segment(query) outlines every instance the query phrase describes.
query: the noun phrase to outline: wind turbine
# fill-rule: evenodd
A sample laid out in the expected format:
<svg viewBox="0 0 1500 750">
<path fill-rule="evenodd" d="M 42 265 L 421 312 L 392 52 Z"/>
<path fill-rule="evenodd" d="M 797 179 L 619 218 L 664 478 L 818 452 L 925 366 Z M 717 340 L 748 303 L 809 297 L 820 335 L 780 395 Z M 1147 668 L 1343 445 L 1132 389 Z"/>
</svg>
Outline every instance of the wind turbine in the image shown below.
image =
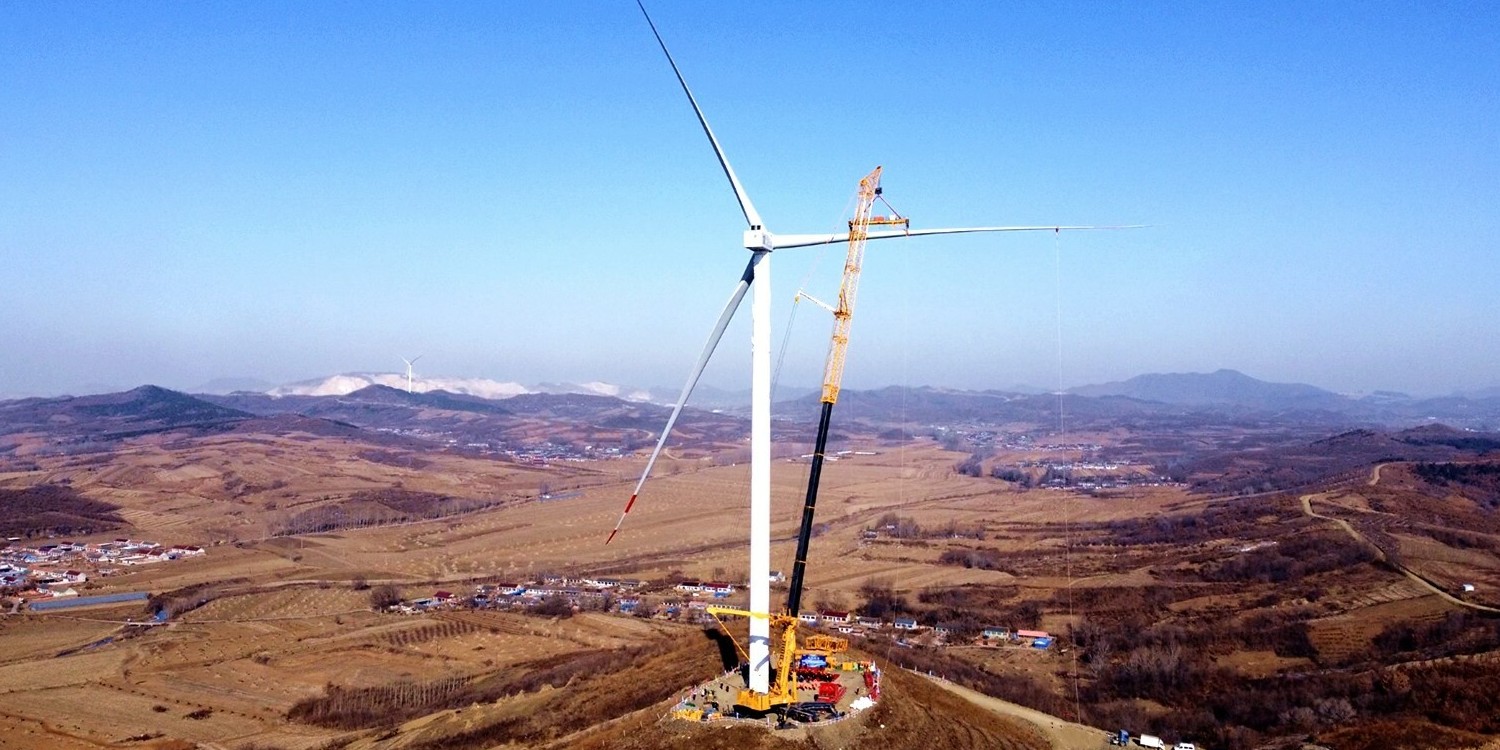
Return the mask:
<svg viewBox="0 0 1500 750">
<path fill-rule="evenodd" d="M 410 395 L 413 390 L 413 364 L 420 359 L 422 355 L 418 355 L 417 357 L 409 360 L 401 356 L 402 361 L 406 364 L 406 373 L 408 384 L 407 390 Z"/>
<path fill-rule="evenodd" d="M 634 504 L 684 406 L 747 291 L 752 290 L 752 373 L 749 592 L 750 629 L 749 638 L 749 689 L 762 695 L 769 691 L 770 663 L 770 454 L 771 319 L 770 256 L 774 250 L 847 242 L 849 233 L 821 234 L 773 234 L 765 225 L 735 173 L 702 110 L 641 1 L 636 0 L 692 108 L 735 195 L 748 226 L 743 235 L 743 246 L 752 254 L 705 343 L 634 490 L 606 543 L 615 537 Z M 868 232 L 867 240 L 927 235 L 1017 231 L 1052 231 L 1097 228 L 1070 226 L 991 226 L 985 227 L 892 230 Z"/>
</svg>

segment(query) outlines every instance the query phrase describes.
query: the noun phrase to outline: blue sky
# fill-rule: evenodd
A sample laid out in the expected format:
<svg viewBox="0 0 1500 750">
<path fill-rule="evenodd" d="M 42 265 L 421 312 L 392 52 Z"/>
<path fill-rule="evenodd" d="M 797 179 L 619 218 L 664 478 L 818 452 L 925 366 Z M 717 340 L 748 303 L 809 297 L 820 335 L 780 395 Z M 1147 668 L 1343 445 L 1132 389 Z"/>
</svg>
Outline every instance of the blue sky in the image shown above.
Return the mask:
<svg viewBox="0 0 1500 750">
<path fill-rule="evenodd" d="M 884 164 L 886 197 L 919 227 L 983 224 L 1153 224 L 1135 231 L 907 239 L 870 245 L 845 385 L 1050 386 L 1230 367 L 1267 380 L 1307 382 L 1337 390 L 1442 393 L 1500 385 L 1500 11 L 1493 4 L 1315 3 L 783 3 L 717 4 L 661 1 L 649 7 L 756 204 L 774 232 L 838 231 L 860 176 Z M 71 393 L 152 383 L 186 389 L 226 375 L 284 382 L 341 372 L 400 370 L 398 355 L 423 354 L 427 374 L 529 382 L 602 380 L 640 386 L 677 387 L 744 263 L 739 209 L 634 3 L 141 3 L 7 3 L 0 7 L 0 396 Z M 834 298 L 844 248 L 778 252 L 774 272 L 778 347 L 796 288 Z M 827 317 L 805 305 L 796 316 L 782 382 L 815 384 L 826 345 Z M 748 314 L 728 334 L 707 382 L 741 388 L 747 380 Z"/>
</svg>

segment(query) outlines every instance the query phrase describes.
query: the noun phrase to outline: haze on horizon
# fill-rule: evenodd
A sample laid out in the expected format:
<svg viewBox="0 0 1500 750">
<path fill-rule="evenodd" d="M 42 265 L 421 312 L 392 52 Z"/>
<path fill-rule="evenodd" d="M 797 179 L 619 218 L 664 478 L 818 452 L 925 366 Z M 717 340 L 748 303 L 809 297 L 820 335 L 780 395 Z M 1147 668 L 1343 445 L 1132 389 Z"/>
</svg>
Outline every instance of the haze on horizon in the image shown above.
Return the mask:
<svg viewBox="0 0 1500 750">
<path fill-rule="evenodd" d="M 1265 381 L 1307 383 L 1336 391 L 1441 394 L 1500 386 L 1500 260 L 1500 44 L 1500 8 L 1387 4 L 1376 7 L 922 7 L 893 3 L 721 7 L 663 0 L 649 7 L 752 197 L 774 232 L 840 231 L 858 177 L 883 164 L 886 197 L 918 227 L 984 224 L 1152 224 L 1133 231 L 911 239 L 870 246 L 845 385 L 1071 386 L 1158 372 L 1241 371 Z M 148 3 L 117 7 L 10 3 L 0 9 L 0 263 L 9 272 L 0 308 L 0 398 L 124 389 L 147 382 L 186 390 L 225 376 L 280 383 L 354 371 L 397 372 L 404 354 L 428 374 L 523 382 L 590 381 L 676 389 L 744 262 L 739 209 L 634 4 L 199 7 Z M 778 343 L 798 286 L 826 300 L 835 296 L 844 247 L 778 253 L 774 278 Z M 805 304 L 797 315 L 782 382 L 815 384 L 826 348 L 827 316 Z M 748 315 L 743 310 L 704 382 L 737 389 L 747 381 Z"/>
</svg>

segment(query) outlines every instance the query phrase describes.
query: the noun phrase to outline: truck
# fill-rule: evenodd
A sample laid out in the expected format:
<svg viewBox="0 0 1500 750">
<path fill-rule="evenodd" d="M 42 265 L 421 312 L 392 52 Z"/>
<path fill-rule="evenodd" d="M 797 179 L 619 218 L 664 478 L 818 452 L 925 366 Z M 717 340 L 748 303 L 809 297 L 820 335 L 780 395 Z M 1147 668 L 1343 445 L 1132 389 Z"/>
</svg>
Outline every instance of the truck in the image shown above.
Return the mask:
<svg viewBox="0 0 1500 750">
<path fill-rule="evenodd" d="M 1163 740 L 1156 736 L 1147 734 L 1138 736 L 1137 743 L 1140 747 L 1147 748 L 1151 748 L 1154 750 L 1165 750 L 1166 746 Z"/>
</svg>

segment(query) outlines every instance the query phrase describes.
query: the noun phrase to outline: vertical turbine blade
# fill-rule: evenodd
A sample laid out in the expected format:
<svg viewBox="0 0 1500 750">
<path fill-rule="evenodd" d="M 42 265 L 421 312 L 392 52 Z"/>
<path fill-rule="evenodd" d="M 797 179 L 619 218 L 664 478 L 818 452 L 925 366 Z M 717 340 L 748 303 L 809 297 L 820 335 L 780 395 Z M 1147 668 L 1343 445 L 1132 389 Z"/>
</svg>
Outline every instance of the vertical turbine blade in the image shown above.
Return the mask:
<svg viewBox="0 0 1500 750">
<path fill-rule="evenodd" d="M 645 8 L 641 0 L 637 0 L 639 6 L 696 114 L 698 119 L 714 150 L 724 172 L 729 180 L 741 207 L 744 215 L 751 229 L 763 228 L 763 222 L 737 177 L 687 84 Z"/>
<path fill-rule="evenodd" d="M 614 538 L 634 504 L 680 414 L 723 335 L 728 325 L 754 279 L 756 266 L 766 253 L 757 251 L 752 257 L 711 332 L 658 440 L 638 481 L 616 525 L 606 541 L 606 545 Z"/>
</svg>

